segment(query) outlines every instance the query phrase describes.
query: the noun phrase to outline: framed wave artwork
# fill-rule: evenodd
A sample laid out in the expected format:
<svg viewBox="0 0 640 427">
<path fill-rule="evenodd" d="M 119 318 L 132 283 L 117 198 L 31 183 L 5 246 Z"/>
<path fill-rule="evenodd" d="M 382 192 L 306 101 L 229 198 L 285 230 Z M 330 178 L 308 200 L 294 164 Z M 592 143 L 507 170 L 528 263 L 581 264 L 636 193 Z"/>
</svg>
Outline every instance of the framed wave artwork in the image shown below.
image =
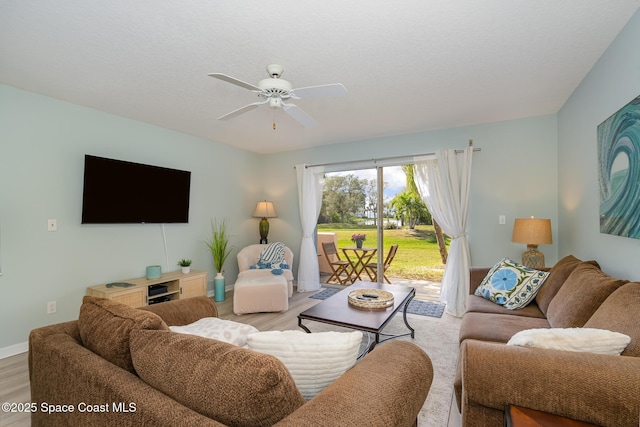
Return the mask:
<svg viewBox="0 0 640 427">
<path fill-rule="evenodd" d="M 640 96 L 638 96 L 602 123 L 597 127 L 599 188 L 600 200 L 599 210 L 600 216 L 600 233 L 640 239 Z"/>
</svg>

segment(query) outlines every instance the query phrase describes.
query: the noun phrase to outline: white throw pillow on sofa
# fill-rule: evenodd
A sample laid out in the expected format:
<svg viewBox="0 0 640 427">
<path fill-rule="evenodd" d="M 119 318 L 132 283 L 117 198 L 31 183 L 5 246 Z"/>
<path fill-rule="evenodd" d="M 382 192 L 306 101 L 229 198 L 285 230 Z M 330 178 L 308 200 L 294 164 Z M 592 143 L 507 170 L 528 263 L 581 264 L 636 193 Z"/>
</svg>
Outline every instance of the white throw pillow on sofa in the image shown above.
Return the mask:
<svg viewBox="0 0 640 427">
<path fill-rule="evenodd" d="M 620 355 L 624 350 L 631 340 L 629 336 L 619 333 L 601 329 L 585 328 L 554 328 L 550 329 L 532 329 L 521 331 L 513 335 L 506 345 L 510 345 L 582 352 L 588 352 L 613 355 Z"/>
<path fill-rule="evenodd" d="M 249 349 L 273 355 L 282 361 L 291 374 L 299 390 L 305 399 L 309 400 L 337 379 L 355 364 L 359 354 L 362 337 L 362 333 L 357 331 L 349 332 L 328 332 L 310 333 L 293 331 L 269 331 L 250 334 L 247 338 L 247 344 Z"/>
<path fill-rule="evenodd" d="M 182 326 L 170 326 L 170 331 L 181 333 L 195 335 L 207 338 L 214 339 L 236 345 L 241 347 L 246 345 L 247 335 L 260 331 L 258 329 L 250 325 L 212 317 L 207 317 L 198 320 L 190 324 Z"/>
</svg>

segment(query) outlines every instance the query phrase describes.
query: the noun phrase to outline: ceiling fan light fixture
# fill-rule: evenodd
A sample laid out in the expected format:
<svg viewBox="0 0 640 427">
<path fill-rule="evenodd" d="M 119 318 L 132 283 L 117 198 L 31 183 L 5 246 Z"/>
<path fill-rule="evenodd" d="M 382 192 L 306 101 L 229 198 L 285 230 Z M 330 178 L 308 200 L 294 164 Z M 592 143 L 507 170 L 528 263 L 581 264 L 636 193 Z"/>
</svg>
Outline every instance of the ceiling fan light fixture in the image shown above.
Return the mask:
<svg viewBox="0 0 640 427">
<path fill-rule="evenodd" d="M 273 97 L 269 99 L 269 106 L 272 108 L 282 108 L 282 99 L 278 97 Z"/>
</svg>

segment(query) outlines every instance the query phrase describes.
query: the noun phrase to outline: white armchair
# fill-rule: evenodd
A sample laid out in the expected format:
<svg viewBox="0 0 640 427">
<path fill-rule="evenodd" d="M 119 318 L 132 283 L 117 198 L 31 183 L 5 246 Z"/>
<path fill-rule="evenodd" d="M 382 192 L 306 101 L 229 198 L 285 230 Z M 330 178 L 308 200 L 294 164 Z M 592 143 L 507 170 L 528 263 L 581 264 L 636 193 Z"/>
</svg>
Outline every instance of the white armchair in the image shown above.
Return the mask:
<svg viewBox="0 0 640 427">
<path fill-rule="evenodd" d="M 239 272 L 238 279 L 262 276 L 273 276 L 271 270 L 265 269 L 251 269 L 250 267 L 257 264 L 260 255 L 262 251 L 267 245 L 265 244 L 253 244 L 255 245 L 250 245 L 240 250 L 237 255 L 237 259 L 239 268 Z M 287 280 L 289 297 L 293 296 L 293 275 L 291 269 L 284 269 L 282 276 Z M 294 255 L 290 248 L 285 247 L 285 261 L 292 269 Z"/>
</svg>

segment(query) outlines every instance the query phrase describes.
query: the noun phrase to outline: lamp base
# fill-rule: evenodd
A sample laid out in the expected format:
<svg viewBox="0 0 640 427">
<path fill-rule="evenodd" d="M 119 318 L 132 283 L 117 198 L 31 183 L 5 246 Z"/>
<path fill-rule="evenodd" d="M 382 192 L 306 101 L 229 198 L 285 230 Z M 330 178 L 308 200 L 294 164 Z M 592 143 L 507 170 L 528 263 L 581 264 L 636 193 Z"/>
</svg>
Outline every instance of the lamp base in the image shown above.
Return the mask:
<svg viewBox="0 0 640 427">
<path fill-rule="evenodd" d="M 527 248 L 528 248 L 522 255 L 522 264 L 527 267 L 537 269 L 545 267 L 545 262 L 543 253 L 537 250 L 537 245 L 528 245 Z"/>
<path fill-rule="evenodd" d="M 260 244 L 266 244 L 268 243 L 267 238 L 269 230 L 269 223 L 266 217 L 263 217 L 260 222 L 259 224 Z"/>
</svg>

